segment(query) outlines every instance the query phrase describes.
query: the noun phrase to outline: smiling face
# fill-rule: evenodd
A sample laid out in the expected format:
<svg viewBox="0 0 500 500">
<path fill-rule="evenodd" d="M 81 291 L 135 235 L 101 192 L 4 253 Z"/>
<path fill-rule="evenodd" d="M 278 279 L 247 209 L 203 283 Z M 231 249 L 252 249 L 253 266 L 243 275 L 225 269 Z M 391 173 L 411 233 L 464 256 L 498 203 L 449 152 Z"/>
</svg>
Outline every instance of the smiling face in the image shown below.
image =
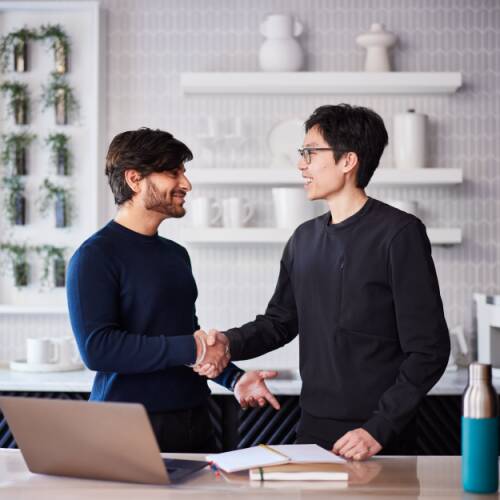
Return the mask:
<svg viewBox="0 0 500 500">
<path fill-rule="evenodd" d="M 178 169 L 159 172 L 155 172 L 140 180 L 141 188 L 139 196 L 145 209 L 161 214 L 167 218 L 179 218 L 184 216 L 186 212 L 184 205 L 187 192 L 191 191 L 192 187 L 190 182 L 186 176 L 185 168 L 182 164 Z"/>
<path fill-rule="evenodd" d="M 344 188 L 347 182 L 352 182 L 355 174 L 352 155 L 357 156 L 353 153 L 347 153 L 341 157 L 336 164 L 334 155 L 332 150 L 323 150 L 317 151 L 311 150 L 310 155 L 311 161 L 308 165 L 303 157 L 299 159 L 298 167 L 305 181 L 304 186 L 309 200 L 329 199 Z M 329 144 L 324 139 L 318 126 L 314 126 L 306 133 L 303 148 L 330 148 Z"/>
</svg>

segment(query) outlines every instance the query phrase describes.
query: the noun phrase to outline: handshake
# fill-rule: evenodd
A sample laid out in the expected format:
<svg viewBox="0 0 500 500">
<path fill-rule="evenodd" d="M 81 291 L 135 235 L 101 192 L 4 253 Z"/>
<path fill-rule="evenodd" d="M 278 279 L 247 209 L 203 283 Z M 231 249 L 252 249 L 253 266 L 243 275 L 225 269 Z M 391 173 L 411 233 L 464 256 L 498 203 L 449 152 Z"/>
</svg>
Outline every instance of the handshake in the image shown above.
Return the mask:
<svg viewBox="0 0 500 500">
<path fill-rule="evenodd" d="M 203 330 L 197 330 L 194 334 L 196 345 L 196 360 L 193 367 L 194 371 L 200 375 L 210 378 L 215 378 L 225 369 L 230 360 L 229 341 L 227 337 L 222 333 L 216 330 L 211 330 L 207 333 Z"/>
<path fill-rule="evenodd" d="M 207 333 L 203 330 L 198 330 L 194 333 L 194 337 L 196 344 L 196 360 L 193 366 L 193 370 L 201 376 L 212 378 L 217 377 L 226 367 L 230 360 L 229 341 L 227 337 L 222 333 L 216 330 L 211 330 Z M 245 409 L 249 407 L 262 407 L 269 404 L 277 410 L 281 409 L 278 401 L 275 397 L 269 390 L 265 382 L 268 379 L 276 377 L 278 373 L 275 371 L 269 371 L 261 370 L 259 371 L 249 371 L 240 376 L 234 388 L 234 394 L 241 407 Z"/>
</svg>

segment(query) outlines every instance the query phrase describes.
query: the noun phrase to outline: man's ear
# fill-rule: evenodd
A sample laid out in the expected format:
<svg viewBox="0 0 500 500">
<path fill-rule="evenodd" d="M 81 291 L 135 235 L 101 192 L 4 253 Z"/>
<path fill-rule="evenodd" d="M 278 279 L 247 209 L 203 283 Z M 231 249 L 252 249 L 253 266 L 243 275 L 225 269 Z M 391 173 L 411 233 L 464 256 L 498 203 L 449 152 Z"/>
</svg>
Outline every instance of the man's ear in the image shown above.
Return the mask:
<svg viewBox="0 0 500 500">
<path fill-rule="evenodd" d="M 136 193 L 140 192 L 140 182 L 142 179 L 142 177 L 138 171 L 133 169 L 127 169 L 124 174 L 125 182 L 126 180 L 127 184 L 134 193 Z"/>
<path fill-rule="evenodd" d="M 346 152 L 340 160 L 343 173 L 348 173 L 352 171 L 358 166 L 358 157 L 356 153 L 354 152 Z"/>
</svg>

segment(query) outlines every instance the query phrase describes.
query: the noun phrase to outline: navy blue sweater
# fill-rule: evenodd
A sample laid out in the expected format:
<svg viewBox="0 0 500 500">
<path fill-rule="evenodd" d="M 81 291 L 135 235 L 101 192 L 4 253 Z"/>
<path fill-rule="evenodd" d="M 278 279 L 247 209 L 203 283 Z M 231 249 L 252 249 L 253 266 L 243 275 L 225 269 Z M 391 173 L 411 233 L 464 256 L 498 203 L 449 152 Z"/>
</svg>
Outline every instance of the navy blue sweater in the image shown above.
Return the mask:
<svg viewBox="0 0 500 500">
<path fill-rule="evenodd" d="M 205 379 L 185 365 L 195 362 L 196 346 L 192 335 L 199 327 L 195 311 L 197 291 L 187 251 L 175 242 L 156 235 L 148 236 L 137 233 L 111 221 L 81 245 L 69 261 L 67 281 L 67 296 L 71 323 L 83 361 L 96 374 L 90 400 L 140 402 L 151 412 L 176 410 L 193 408 L 205 402 L 210 392 Z M 239 369 L 231 363 L 215 381 L 228 388 Z"/>
</svg>

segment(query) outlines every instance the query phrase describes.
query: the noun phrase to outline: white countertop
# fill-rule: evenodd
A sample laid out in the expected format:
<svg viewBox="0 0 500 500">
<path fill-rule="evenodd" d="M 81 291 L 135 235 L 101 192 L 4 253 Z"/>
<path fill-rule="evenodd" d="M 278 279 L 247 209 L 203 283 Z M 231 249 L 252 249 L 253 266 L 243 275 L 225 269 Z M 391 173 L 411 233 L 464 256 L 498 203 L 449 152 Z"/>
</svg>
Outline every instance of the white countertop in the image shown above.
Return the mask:
<svg viewBox="0 0 500 500">
<path fill-rule="evenodd" d="M 19 450 L 0 450 L 0 497 L 19 500 L 65 500 L 104 499 L 108 500 L 165 499 L 176 499 L 231 500 L 238 498 L 249 500 L 329 500 L 333 498 L 384 500 L 390 498 L 423 500 L 473 498 L 497 498 L 497 495 L 464 495 L 461 485 L 461 457 L 435 457 L 431 456 L 415 457 L 375 457 L 364 462 L 348 462 L 345 466 L 349 474 L 349 481 L 287 481 L 265 482 L 249 481 L 245 473 L 233 475 L 230 483 L 206 468 L 182 483 L 162 486 L 102 481 L 35 474 L 29 472 Z M 202 459 L 202 455 L 163 454 L 164 457 L 195 459 Z"/>
<path fill-rule="evenodd" d="M 40 373 L 28 373 L 10 371 L 4 363 L 0 368 L 0 391 L 39 392 L 90 392 L 94 376 L 94 372 L 83 370 L 68 372 Z M 467 382 L 467 372 L 464 368 L 455 372 L 446 372 L 436 386 L 430 391 L 430 395 L 462 395 Z M 269 389 L 276 395 L 296 395 L 300 394 L 301 380 L 268 380 Z M 213 394 L 231 394 L 228 390 L 212 382 L 208 383 Z M 495 378 L 494 383 L 498 393 L 500 391 L 500 378 Z"/>
</svg>

